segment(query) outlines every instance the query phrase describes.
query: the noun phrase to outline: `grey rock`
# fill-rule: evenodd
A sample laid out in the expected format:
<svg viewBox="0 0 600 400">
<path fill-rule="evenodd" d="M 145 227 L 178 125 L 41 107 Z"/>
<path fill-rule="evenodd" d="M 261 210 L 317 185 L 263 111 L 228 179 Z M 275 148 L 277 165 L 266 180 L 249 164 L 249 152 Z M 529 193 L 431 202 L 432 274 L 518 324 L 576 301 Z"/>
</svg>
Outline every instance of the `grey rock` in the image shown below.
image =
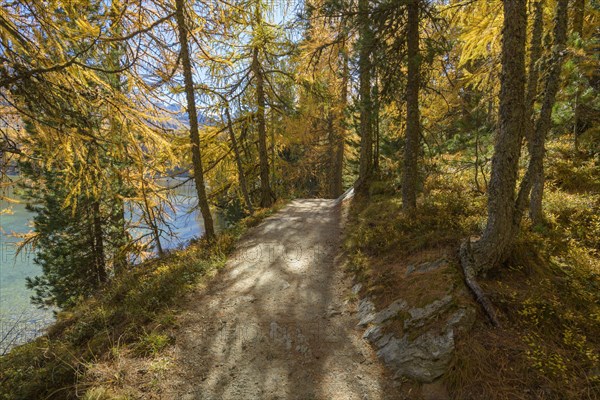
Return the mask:
<svg viewBox="0 0 600 400">
<path fill-rule="evenodd" d="M 370 323 L 375 317 L 375 307 L 373 303 L 369 299 L 365 298 L 359 302 L 358 307 L 358 315 L 359 321 L 358 326 L 363 327 Z"/>
<path fill-rule="evenodd" d="M 388 344 L 390 340 L 394 338 L 393 334 L 389 333 L 380 338 L 376 343 L 376 347 L 380 349 Z"/>
<path fill-rule="evenodd" d="M 460 309 L 453 313 L 449 318 L 446 324 L 447 328 L 451 328 L 457 325 L 466 317 L 467 313 L 465 309 L 464 308 L 460 308 Z"/>
<path fill-rule="evenodd" d="M 363 338 L 369 341 L 370 343 L 374 343 L 379 340 L 382 336 L 381 326 L 377 325 L 373 325 L 367 329 L 363 335 Z"/>
<path fill-rule="evenodd" d="M 447 308 L 449 307 L 452 301 L 452 295 L 447 295 L 442 298 L 433 302 L 422 308 L 411 308 L 408 312 L 411 317 L 404 322 L 404 328 L 406 329 L 410 327 L 420 327 L 424 325 L 432 316 L 438 315 Z"/>
<path fill-rule="evenodd" d="M 378 357 L 394 371 L 396 377 L 408 377 L 424 383 L 432 382 L 444 374 L 454 352 L 454 331 L 468 329 L 469 323 L 474 317 L 474 309 L 463 307 L 453 311 L 446 319 L 441 331 L 437 328 L 423 331 L 416 339 L 410 339 L 410 335 L 433 319 L 448 315 L 448 309 L 454 304 L 452 295 L 447 295 L 421 308 L 410 308 L 405 300 L 399 298 L 381 311 L 376 312 L 374 305 L 370 300 L 364 299 L 359 302 L 358 313 L 360 320 L 359 326 L 369 325 L 362 337 L 369 342 L 376 348 Z M 401 311 L 406 311 L 409 315 L 404 322 L 405 334 L 400 339 L 391 333 L 383 334 L 383 327 L 390 323 L 391 319 L 397 316 Z"/>
<path fill-rule="evenodd" d="M 395 317 L 399 312 L 408 308 L 408 305 L 406 301 L 402 299 L 398 299 L 392 303 L 387 307 L 375 315 L 372 321 L 375 324 L 380 324 L 386 321 L 391 318 Z"/>
<path fill-rule="evenodd" d="M 359 293 L 363 286 L 361 283 L 357 283 L 359 284 L 354 285 L 351 290 L 353 294 L 357 295 Z"/>
<path fill-rule="evenodd" d="M 416 266 L 412 264 L 407 266 L 406 272 L 405 273 L 405 277 L 413 273 L 417 272 L 421 273 L 433 271 L 443 267 L 447 266 L 448 264 L 447 260 L 443 259 L 439 259 L 431 262 L 425 262 L 420 264 Z"/>
<path fill-rule="evenodd" d="M 431 332 L 427 332 L 413 341 L 408 339 L 408 335 L 404 335 L 401 339 L 394 337 L 390 337 L 385 344 L 377 351 L 377 355 L 387 364 L 392 367 L 398 377 L 405 376 L 416 380 L 420 382 L 431 382 L 443 374 L 450 359 L 454 346 L 454 335 L 452 329 L 440 335 Z"/>
</svg>

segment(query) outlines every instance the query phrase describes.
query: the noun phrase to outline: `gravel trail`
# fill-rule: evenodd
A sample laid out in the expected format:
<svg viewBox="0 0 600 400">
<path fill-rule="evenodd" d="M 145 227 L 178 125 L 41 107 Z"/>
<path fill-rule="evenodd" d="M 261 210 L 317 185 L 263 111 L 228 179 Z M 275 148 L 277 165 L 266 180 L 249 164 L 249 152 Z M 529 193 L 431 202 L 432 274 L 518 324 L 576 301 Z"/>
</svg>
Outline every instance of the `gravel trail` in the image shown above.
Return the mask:
<svg viewBox="0 0 600 400">
<path fill-rule="evenodd" d="M 173 367 L 162 382 L 161 398 L 186 400 L 257 399 L 367 399 L 372 400 L 397 398 L 391 381 L 357 328 L 350 284 L 342 270 L 341 240 L 344 220 L 344 208 L 338 200 L 296 200 L 249 231 L 242 239 L 227 265 L 208 286 L 193 293 L 181 317 L 172 352 Z"/>
</svg>

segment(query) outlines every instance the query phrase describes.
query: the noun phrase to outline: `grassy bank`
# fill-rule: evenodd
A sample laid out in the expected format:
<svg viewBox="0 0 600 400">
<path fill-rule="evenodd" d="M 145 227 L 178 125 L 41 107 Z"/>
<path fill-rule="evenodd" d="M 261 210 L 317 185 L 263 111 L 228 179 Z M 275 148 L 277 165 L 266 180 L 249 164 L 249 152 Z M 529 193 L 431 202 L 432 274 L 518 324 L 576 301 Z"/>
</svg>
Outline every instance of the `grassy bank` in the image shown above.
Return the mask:
<svg viewBox="0 0 600 400">
<path fill-rule="evenodd" d="M 549 156 L 553 161 L 547 172 L 548 178 L 544 209 L 547 220 L 545 226 L 532 226 L 527 220 L 510 259 L 498 270 L 481 279 L 482 286 L 498 311 L 502 324 L 502 329 L 493 329 L 480 311 L 470 334 L 458 336 L 457 349 L 449 371 L 443 379 L 450 396 L 455 399 L 600 399 L 600 166 L 598 160 L 582 158 L 572 152 L 558 140 L 549 146 Z M 421 306 L 463 284 L 457 251 L 462 239 L 481 233 L 486 217 L 486 196 L 472 186 L 473 176 L 464 170 L 457 173 L 430 174 L 425 181 L 424 191 L 415 216 L 408 217 L 401 212 L 400 193 L 391 181 L 374 182 L 369 198 L 354 199 L 345 246 L 350 255 L 349 269 L 363 285 L 363 295 L 369 295 L 381 309 L 400 296 L 414 306 Z M 449 266 L 434 273 L 405 277 L 407 265 L 439 259 L 446 259 Z M 404 388 L 408 391 L 417 384 L 405 381 Z M 468 295 L 458 301 L 473 302 Z M 400 325 L 391 325 L 390 329 L 402 330 Z"/>
<path fill-rule="evenodd" d="M 93 298 L 84 301 L 73 309 L 58 314 L 56 323 L 49 328 L 47 335 L 15 348 L 7 355 L 1 358 L 0 385 L 0 399 L 66 399 L 81 397 L 88 387 L 79 381 L 91 364 L 116 358 L 123 350 L 141 357 L 159 354 L 172 340 L 168 333 L 168 328 L 173 326 L 178 308 L 187 293 L 198 283 L 209 280 L 213 273 L 224 265 L 228 256 L 233 250 L 238 239 L 248 228 L 258 224 L 263 218 L 272 213 L 272 210 L 261 210 L 221 233 L 215 242 L 210 244 L 200 240 L 182 250 L 174 251 L 164 257 L 147 261 L 136 266 L 114 280 Z"/>
</svg>

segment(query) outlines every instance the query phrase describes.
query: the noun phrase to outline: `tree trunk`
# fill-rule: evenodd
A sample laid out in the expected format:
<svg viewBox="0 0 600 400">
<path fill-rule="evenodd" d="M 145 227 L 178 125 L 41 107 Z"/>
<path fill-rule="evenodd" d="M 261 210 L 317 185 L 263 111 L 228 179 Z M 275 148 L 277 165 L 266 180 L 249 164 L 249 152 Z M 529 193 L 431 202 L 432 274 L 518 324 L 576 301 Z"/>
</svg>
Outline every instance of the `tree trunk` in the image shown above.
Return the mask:
<svg viewBox="0 0 600 400">
<path fill-rule="evenodd" d="M 140 168 L 141 183 L 142 197 L 143 199 L 145 212 L 143 213 L 147 216 L 146 221 L 152 232 L 153 239 L 156 246 L 157 253 L 160 257 L 164 255 L 164 249 L 163 249 L 160 237 L 160 233 L 157 220 L 156 215 L 153 209 L 149 204 L 148 199 L 145 180 L 144 177 L 143 168 Z"/>
<path fill-rule="evenodd" d="M 374 105 L 373 110 L 373 120 L 374 142 L 373 169 L 376 174 L 379 170 L 380 146 L 380 106 L 379 83 L 377 73 L 377 69 L 374 70 L 375 74 L 373 92 L 373 101 Z"/>
<path fill-rule="evenodd" d="M 213 240 L 215 236 L 214 227 L 206 192 L 202 162 L 198 123 L 198 118 L 195 101 L 193 77 L 189 51 L 187 25 L 185 19 L 184 0 L 176 0 L 176 17 L 178 28 L 181 52 L 181 61 L 182 63 L 187 104 L 187 109 L 190 127 L 190 140 L 192 147 L 192 158 L 194 178 L 198 199 L 200 209 L 204 223 L 205 235 L 208 240 Z"/>
<path fill-rule="evenodd" d="M 506 259 L 515 233 L 513 229 L 513 219 L 515 200 L 515 189 L 517 178 L 520 149 L 525 124 L 525 44 L 527 32 L 526 0 L 503 0 L 504 14 L 501 61 L 502 67 L 498 130 L 494 148 L 491 176 L 488 191 L 488 214 L 486 227 L 480 240 L 469 246 L 463 245 L 461 259 L 466 278 L 474 278 L 477 274 L 495 267 Z"/>
<path fill-rule="evenodd" d="M 271 176 L 270 183 L 273 184 L 276 179 L 276 165 L 275 161 L 276 157 L 275 146 L 275 113 L 271 112 L 270 117 L 271 115 L 270 122 L 271 120 L 270 140 L 271 166 L 270 164 Z M 274 191 L 272 195 L 275 195 Z"/>
<path fill-rule="evenodd" d="M 473 244 L 468 238 L 460 247 L 460 259 L 466 283 L 480 304 L 494 326 L 500 326 L 493 307 L 476 280 L 476 276 L 480 273 L 496 267 L 507 258 L 515 234 L 513 221 L 515 206 L 515 190 L 518 171 L 518 163 L 525 124 L 525 46 L 527 30 L 526 0 L 503 0 L 504 16 L 502 39 L 501 63 L 502 67 L 499 111 L 498 132 L 495 143 L 490 182 L 488 188 L 488 215 L 486 227 L 480 239 Z"/>
<path fill-rule="evenodd" d="M 237 168 L 238 170 L 238 178 L 243 197 L 249 212 L 252 214 L 254 213 L 253 207 L 248 193 L 242 162 L 240 154 L 232 124 L 229 108 L 229 106 L 226 106 L 225 111 L 227 121 L 226 121 L 230 137 L 232 149 L 233 150 Z"/>
<path fill-rule="evenodd" d="M 92 205 L 93 219 L 94 245 L 94 254 L 97 279 L 99 284 L 107 283 L 108 277 L 105 263 L 104 240 L 102 226 L 102 221 L 100 213 L 100 204 L 98 200 L 95 200 Z"/>
<path fill-rule="evenodd" d="M 580 38 L 582 38 L 583 34 L 584 19 L 585 13 L 585 0 L 573 0 L 573 12 L 572 27 L 572 31 L 579 34 Z"/>
<path fill-rule="evenodd" d="M 330 196 L 333 198 L 339 197 L 343 192 L 343 171 L 344 153 L 345 133 L 346 129 L 345 122 L 345 112 L 347 105 L 348 77 L 349 77 L 348 58 L 346 51 L 346 47 L 344 42 L 341 51 L 342 73 L 341 81 L 340 102 L 336 120 L 336 138 L 333 150 L 333 160 L 331 174 Z"/>
<path fill-rule="evenodd" d="M 120 173 L 116 173 L 116 183 L 117 187 L 116 194 L 113 199 L 114 204 L 114 208 L 112 212 L 112 223 L 116 231 L 115 239 L 113 245 L 116 248 L 114 256 L 113 266 L 114 274 L 119 276 L 126 269 L 128 262 L 128 256 L 127 249 L 129 241 L 129 236 L 126 225 L 124 196 L 125 192 L 123 177 Z M 117 71 L 122 68 L 121 58 L 124 56 L 124 48 L 121 42 L 109 44 L 108 65 L 109 69 Z M 121 22 L 119 16 L 119 7 L 112 4 L 111 10 L 109 14 L 111 22 L 111 33 L 116 37 L 120 37 L 123 31 Z M 123 94 L 124 88 L 121 79 L 121 73 L 115 73 L 107 75 L 112 89 Z M 112 115 L 109 115 L 110 126 L 114 133 L 114 137 L 120 140 L 123 136 L 122 134 L 123 126 L 119 120 Z M 122 160 L 121 165 L 125 165 L 127 160 Z M 124 143 L 119 144 L 124 147 Z"/>
<path fill-rule="evenodd" d="M 256 81 L 257 119 L 258 127 L 260 176 L 261 195 L 261 199 L 260 203 L 261 207 L 269 207 L 272 203 L 272 193 L 270 188 L 269 175 L 269 167 L 267 146 L 266 139 L 265 102 L 264 85 L 264 79 L 258 58 L 259 49 L 254 47 L 253 54 L 252 68 Z"/>
<path fill-rule="evenodd" d="M 530 165 L 532 180 L 532 187 L 530 203 L 530 216 L 534 224 L 539 224 L 543 223 L 542 203 L 544 184 L 544 170 L 543 163 L 545 151 L 545 141 L 552 124 L 551 116 L 560 83 L 560 76 L 564 51 L 566 43 L 567 31 L 568 9 L 568 0 L 558 0 L 556 10 L 554 32 L 554 39 L 551 57 L 548 64 L 549 68 L 541 111 L 535 127 L 535 131 L 532 146 Z"/>
<path fill-rule="evenodd" d="M 574 147 L 577 152 L 579 149 L 579 137 L 581 126 L 581 110 L 580 98 L 582 90 L 580 82 L 575 82 L 577 87 L 576 90 L 574 105 L 574 122 L 573 127 L 574 143 Z M 585 9 L 585 0 L 574 0 L 573 9 L 572 32 L 578 33 L 579 37 L 583 38 L 583 32 Z"/>
<path fill-rule="evenodd" d="M 117 237 L 114 244 L 116 248 L 116 252 L 114 262 L 114 271 L 115 275 L 119 275 L 126 269 L 128 262 L 128 257 L 127 248 L 129 240 L 128 239 L 128 234 L 126 226 L 125 213 L 125 203 L 122 197 L 115 196 L 114 200 L 113 220 L 112 222 L 117 232 Z M 118 194 L 122 194 L 123 190 L 123 180 L 121 175 L 117 175 Z"/>
<path fill-rule="evenodd" d="M 543 32 L 543 1 L 536 1 L 534 4 L 534 18 L 530 48 L 527 88 L 525 104 L 525 116 L 527 124 L 525 134 L 529 146 L 531 146 L 534 128 L 534 115 L 533 110 L 535 101 L 537 96 L 537 92 L 539 75 L 539 62 L 542 56 L 542 49 L 541 44 Z"/>
<path fill-rule="evenodd" d="M 359 27 L 359 59 L 358 63 L 359 75 L 360 117 L 360 147 L 359 176 L 355 186 L 356 192 L 366 193 L 368 188 L 372 173 L 372 112 L 371 89 L 371 65 L 370 56 L 372 49 L 372 33 L 370 29 L 369 6 L 369 0 L 359 0 L 358 5 Z"/>
<path fill-rule="evenodd" d="M 408 211 L 413 210 L 416 206 L 416 200 L 418 169 L 418 157 L 420 142 L 419 88 L 420 84 L 419 33 L 419 0 L 411 0 L 407 5 L 408 20 L 407 23 L 407 51 L 408 63 L 406 97 L 407 117 L 406 126 L 404 155 L 402 177 L 402 198 L 403 210 Z"/>
</svg>

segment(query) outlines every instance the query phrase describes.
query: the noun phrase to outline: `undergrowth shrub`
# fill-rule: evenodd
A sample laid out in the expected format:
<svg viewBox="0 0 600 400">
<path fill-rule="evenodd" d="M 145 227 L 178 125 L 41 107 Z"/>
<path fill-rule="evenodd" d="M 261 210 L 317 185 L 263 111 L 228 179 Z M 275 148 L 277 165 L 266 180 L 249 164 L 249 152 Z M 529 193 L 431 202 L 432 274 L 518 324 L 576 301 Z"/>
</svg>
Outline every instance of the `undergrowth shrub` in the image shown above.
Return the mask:
<svg viewBox="0 0 600 400">
<path fill-rule="evenodd" d="M 569 192 L 580 193 L 589 192 L 596 193 L 600 193 L 600 159 L 597 157 L 585 157 L 575 152 L 571 143 L 562 141 L 556 141 L 550 143 L 548 147 L 548 159 L 552 160 L 548 163 L 545 171 L 547 179 L 562 189 Z"/>
<path fill-rule="evenodd" d="M 439 178 L 430 178 L 425 185 L 426 194 L 422 197 L 414 214 L 408 215 L 402 212 L 400 195 L 372 197 L 368 202 L 358 199 L 354 203 L 352 230 L 347 239 L 346 246 L 367 256 L 384 255 L 388 257 L 404 256 L 427 248 L 456 244 L 462 239 L 476 232 L 482 222 L 482 211 L 485 205 L 485 198 L 466 188 L 462 184 Z M 384 184 L 379 182 L 379 186 Z"/>
<path fill-rule="evenodd" d="M 449 371 L 444 379 L 454 399 L 507 399 L 520 398 L 567 399 L 600 398 L 600 194 L 596 185 L 600 177 L 593 162 L 588 160 L 570 160 L 566 156 L 549 173 L 544 200 L 545 225 L 533 227 L 526 217 L 508 261 L 479 281 L 503 320 L 503 329 L 492 329 L 482 317 L 471 334 L 457 339 L 457 349 Z M 396 191 L 386 191 L 386 182 L 378 182 L 369 198 L 357 197 L 353 202 L 345 245 L 349 255 L 348 270 L 353 273 L 358 281 L 367 283 L 369 295 L 410 296 L 399 292 L 398 275 L 403 276 L 402 259 L 413 263 L 415 254 L 427 254 L 438 247 L 452 249 L 454 257 L 463 238 L 481 233 L 485 225 L 487 197 L 473 188 L 473 177 L 465 172 L 454 175 L 430 176 L 426 182 L 416 210 L 409 216 L 403 212 L 400 196 Z M 450 270 L 458 276 L 447 276 L 446 280 L 456 282 L 462 280 L 459 268 Z M 568 182 L 562 178 L 569 176 L 575 170 L 574 179 Z M 555 148 L 553 157 L 563 157 Z M 391 280 L 397 287 L 386 287 Z M 426 294 L 432 288 L 423 288 Z M 437 281 L 434 286 L 443 286 Z"/>
</svg>

